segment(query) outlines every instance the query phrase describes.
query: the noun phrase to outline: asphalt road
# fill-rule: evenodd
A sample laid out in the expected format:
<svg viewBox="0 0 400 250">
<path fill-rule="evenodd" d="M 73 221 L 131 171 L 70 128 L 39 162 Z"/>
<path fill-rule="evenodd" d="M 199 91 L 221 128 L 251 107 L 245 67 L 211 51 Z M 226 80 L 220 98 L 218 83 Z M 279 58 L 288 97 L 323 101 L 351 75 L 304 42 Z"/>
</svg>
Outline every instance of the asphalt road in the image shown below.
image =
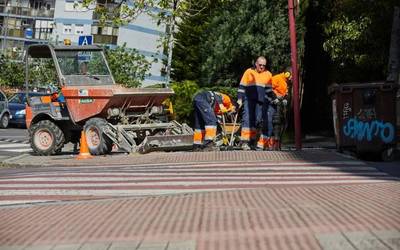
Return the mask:
<svg viewBox="0 0 400 250">
<path fill-rule="evenodd" d="M 32 152 L 29 144 L 28 131 L 24 128 L 20 128 L 10 127 L 6 129 L 0 129 L 0 160 L 5 158 L 12 157 L 25 153 Z"/>
<path fill-rule="evenodd" d="M 6 129 L 0 129 L 0 140 L 3 141 L 8 140 L 12 140 L 20 142 L 27 142 L 28 140 L 28 133 L 27 129 L 23 128 L 10 127 Z"/>
</svg>

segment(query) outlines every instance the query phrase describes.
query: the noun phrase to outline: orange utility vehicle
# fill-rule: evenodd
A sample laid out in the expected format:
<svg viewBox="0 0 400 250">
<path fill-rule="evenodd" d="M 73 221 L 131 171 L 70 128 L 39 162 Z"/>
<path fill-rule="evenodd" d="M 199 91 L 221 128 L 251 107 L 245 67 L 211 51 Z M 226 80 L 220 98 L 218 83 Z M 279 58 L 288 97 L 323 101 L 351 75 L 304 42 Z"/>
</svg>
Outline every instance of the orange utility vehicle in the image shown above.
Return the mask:
<svg viewBox="0 0 400 250">
<path fill-rule="evenodd" d="M 90 153 L 96 155 L 111 153 L 113 145 L 126 152 L 147 152 L 153 150 L 179 150 L 192 147 L 193 130 L 185 124 L 180 124 L 174 120 L 170 121 L 162 102 L 174 93 L 170 88 L 126 88 L 116 84 L 111 73 L 101 47 L 94 46 L 32 45 L 27 49 L 26 60 L 26 88 L 29 89 L 29 65 L 33 58 L 49 58 L 53 60 L 57 77 L 58 90 L 46 96 L 28 98 L 26 110 L 26 124 L 29 129 L 30 143 L 34 152 L 40 155 L 51 155 L 59 152 L 67 142 L 78 143 L 82 130 L 84 130 Z"/>
</svg>

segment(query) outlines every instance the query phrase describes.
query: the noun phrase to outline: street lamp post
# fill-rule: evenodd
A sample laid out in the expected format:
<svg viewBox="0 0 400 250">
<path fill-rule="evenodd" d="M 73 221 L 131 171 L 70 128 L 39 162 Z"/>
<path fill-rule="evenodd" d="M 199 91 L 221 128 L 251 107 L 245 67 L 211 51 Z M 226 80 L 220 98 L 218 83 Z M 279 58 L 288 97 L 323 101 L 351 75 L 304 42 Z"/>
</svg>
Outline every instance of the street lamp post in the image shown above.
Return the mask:
<svg viewBox="0 0 400 250">
<path fill-rule="evenodd" d="M 295 145 L 297 150 L 301 150 L 302 147 L 301 142 L 301 123 L 300 112 L 299 89 L 298 69 L 297 58 L 297 43 L 296 32 L 295 15 L 294 0 L 288 0 L 289 28 L 290 35 L 291 55 L 292 74 L 293 84 L 293 91 L 294 113 L 294 117 L 295 139 Z"/>
</svg>

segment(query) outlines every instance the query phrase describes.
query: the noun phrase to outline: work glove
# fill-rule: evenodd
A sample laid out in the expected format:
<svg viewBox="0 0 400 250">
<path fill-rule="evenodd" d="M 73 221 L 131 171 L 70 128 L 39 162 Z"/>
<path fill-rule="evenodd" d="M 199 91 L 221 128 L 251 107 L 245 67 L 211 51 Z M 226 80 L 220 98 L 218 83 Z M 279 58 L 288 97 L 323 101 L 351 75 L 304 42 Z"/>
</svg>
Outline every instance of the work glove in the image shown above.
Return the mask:
<svg viewBox="0 0 400 250">
<path fill-rule="evenodd" d="M 288 102 L 286 99 L 283 99 L 282 102 L 283 106 L 287 106 Z"/>
<path fill-rule="evenodd" d="M 228 111 L 228 110 L 225 106 L 221 105 L 219 106 L 221 113 L 227 113 Z"/>
<path fill-rule="evenodd" d="M 279 99 L 277 98 L 273 100 L 272 99 L 271 103 L 277 105 L 279 103 Z"/>
<path fill-rule="evenodd" d="M 243 104 L 243 103 L 242 99 L 238 99 L 237 102 L 237 103 L 240 108 Z"/>
<path fill-rule="evenodd" d="M 232 115 L 236 113 L 236 109 L 235 106 L 232 106 L 228 111 L 228 115 Z"/>
</svg>

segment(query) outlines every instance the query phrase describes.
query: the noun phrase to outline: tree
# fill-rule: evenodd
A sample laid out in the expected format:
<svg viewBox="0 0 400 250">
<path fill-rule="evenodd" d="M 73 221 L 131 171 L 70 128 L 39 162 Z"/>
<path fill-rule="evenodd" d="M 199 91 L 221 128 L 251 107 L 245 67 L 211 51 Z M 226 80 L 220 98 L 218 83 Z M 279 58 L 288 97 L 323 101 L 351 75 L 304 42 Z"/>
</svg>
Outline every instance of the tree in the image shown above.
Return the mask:
<svg viewBox="0 0 400 250">
<path fill-rule="evenodd" d="M 24 82 L 24 64 L 21 62 L 12 60 L 8 57 L 4 55 L 0 55 L 0 69 L 1 67 L 0 76 L 0 85 L 13 86 L 23 86 Z"/>
<path fill-rule="evenodd" d="M 185 81 L 181 82 L 175 82 L 170 85 L 176 94 L 170 98 L 173 104 L 174 102 L 174 107 L 176 119 L 182 122 L 191 123 L 191 115 L 193 112 L 193 108 L 192 101 L 194 96 L 199 90 L 198 85 L 193 81 Z"/>
<path fill-rule="evenodd" d="M 325 3 L 331 7 L 323 24 L 325 39 L 323 46 L 324 50 L 328 53 L 332 61 L 332 66 L 334 80 L 339 82 L 348 81 L 361 81 L 382 80 L 386 78 L 390 40 L 391 26 L 393 18 L 394 6 L 399 2 L 395 0 L 367 1 L 368 0 L 348 0 L 332 1 Z"/>
<path fill-rule="evenodd" d="M 42 59 L 31 59 L 35 61 L 34 62 L 30 64 L 30 72 L 29 70 L 30 83 L 34 86 L 40 86 L 47 87 L 50 85 L 57 85 L 57 76 L 55 67 L 54 63 L 52 59 L 46 59 L 40 58 Z"/>
<path fill-rule="evenodd" d="M 203 42 L 201 48 L 202 63 L 201 64 L 202 84 L 214 84 L 226 86 L 237 86 L 241 76 L 246 68 L 251 67 L 257 56 L 262 55 L 266 56 L 272 71 L 277 72 L 290 65 L 290 55 L 289 38 L 287 14 L 287 2 L 277 0 L 267 1 L 256 1 L 246 0 L 244 1 L 234 1 L 220 9 L 217 16 L 213 18 L 202 38 Z"/>
<path fill-rule="evenodd" d="M 146 60 L 144 56 L 139 54 L 137 50 L 133 49 L 126 48 L 126 43 L 122 46 L 118 46 L 114 49 L 106 49 L 105 54 L 109 65 L 113 75 L 116 82 L 123 85 L 127 87 L 136 87 L 140 86 L 146 75 L 148 70 L 150 69 L 151 63 Z"/>
<path fill-rule="evenodd" d="M 211 19 L 222 5 L 220 1 L 214 1 L 210 2 L 207 0 L 198 0 L 197 2 L 203 6 L 203 10 L 188 10 L 188 13 L 182 16 L 180 22 L 176 23 L 178 28 L 175 37 L 175 41 L 173 53 L 174 57 L 172 64 L 172 77 L 174 81 L 181 81 L 186 80 L 199 81 L 201 74 L 201 59 L 200 48 L 202 41 L 201 36 L 206 30 Z"/>
<path fill-rule="evenodd" d="M 138 0 L 131 2 L 127 0 L 115 1 L 93 0 L 83 0 L 82 4 L 84 8 L 93 9 L 99 18 L 100 25 L 110 21 L 115 25 L 119 26 L 127 24 L 137 18 L 140 14 L 145 13 L 156 19 L 159 24 L 162 23 L 167 26 L 167 35 L 162 37 L 160 45 L 167 49 L 166 76 L 166 83 L 169 84 L 171 71 L 172 58 L 172 54 L 175 38 L 174 40 L 176 21 L 177 19 L 181 19 L 188 15 L 195 15 L 205 9 L 204 4 L 209 5 L 214 1 L 210 0 L 195 1 L 197 0 Z M 218 0 L 218 2 L 227 2 L 230 0 Z M 158 9 L 160 11 L 154 11 L 154 9 Z"/>
</svg>

